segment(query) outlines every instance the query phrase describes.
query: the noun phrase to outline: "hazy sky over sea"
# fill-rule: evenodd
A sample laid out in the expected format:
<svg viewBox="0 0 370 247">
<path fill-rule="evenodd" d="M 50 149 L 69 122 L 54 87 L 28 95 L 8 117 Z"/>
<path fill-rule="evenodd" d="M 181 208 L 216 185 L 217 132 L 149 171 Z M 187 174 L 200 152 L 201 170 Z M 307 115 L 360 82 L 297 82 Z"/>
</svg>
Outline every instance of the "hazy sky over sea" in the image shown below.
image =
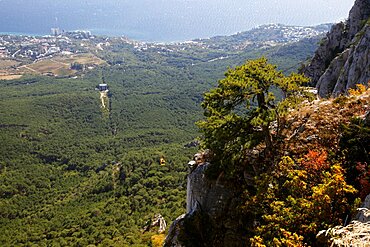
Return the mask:
<svg viewBox="0 0 370 247">
<path fill-rule="evenodd" d="M 339 21 L 347 18 L 350 9 L 355 0 L 0 0 L 0 32 L 16 32 L 34 34 L 48 34 L 51 27 L 57 26 L 65 30 L 87 29 L 95 33 L 111 35 L 124 35 L 134 39 L 149 41 L 176 41 L 230 34 L 240 31 L 248 30 L 258 25 L 273 23 L 279 23 L 291 25 L 312 25 Z"/>
</svg>

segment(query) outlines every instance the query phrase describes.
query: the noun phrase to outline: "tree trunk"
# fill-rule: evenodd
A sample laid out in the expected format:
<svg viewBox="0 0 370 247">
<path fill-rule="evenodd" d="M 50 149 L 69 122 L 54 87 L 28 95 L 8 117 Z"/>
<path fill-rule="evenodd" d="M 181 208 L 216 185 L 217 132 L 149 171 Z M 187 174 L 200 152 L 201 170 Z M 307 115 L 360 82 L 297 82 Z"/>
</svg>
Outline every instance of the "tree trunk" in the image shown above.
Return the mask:
<svg viewBox="0 0 370 247">
<path fill-rule="evenodd" d="M 266 155 L 269 156 L 272 152 L 272 148 L 273 144 L 272 143 L 272 139 L 271 134 L 269 128 L 270 123 L 269 121 L 262 123 L 262 129 L 265 141 L 266 149 Z M 264 93 L 259 93 L 258 95 L 257 93 L 257 98 L 258 106 L 261 110 L 260 114 L 263 114 L 267 112 L 268 111 L 268 107 L 266 104 L 265 97 Z"/>
</svg>

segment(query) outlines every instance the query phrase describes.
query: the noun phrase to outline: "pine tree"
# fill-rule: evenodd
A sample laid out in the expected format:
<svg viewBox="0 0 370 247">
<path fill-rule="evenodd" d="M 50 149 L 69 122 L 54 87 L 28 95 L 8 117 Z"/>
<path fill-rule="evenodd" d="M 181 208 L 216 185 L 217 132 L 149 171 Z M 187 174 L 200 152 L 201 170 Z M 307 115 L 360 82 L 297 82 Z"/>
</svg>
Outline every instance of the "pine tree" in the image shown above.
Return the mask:
<svg viewBox="0 0 370 247">
<path fill-rule="evenodd" d="M 260 59 L 248 61 L 243 65 L 227 71 L 224 79 L 220 80 L 218 86 L 206 94 L 202 105 L 206 119 L 197 123 L 204 135 L 204 148 L 210 149 L 214 153 L 213 163 L 216 163 L 222 169 L 230 168 L 229 166 L 237 165 L 243 155 L 243 150 L 250 149 L 258 145 L 264 144 L 266 157 L 274 154 L 274 137 L 271 130 L 272 123 L 280 118 L 287 112 L 289 108 L 294 108 L 300 102 L 305 99 L 308 94 L 302 89 L 301 85 L 309 80 L 301 75 L 293 73 L 288 76 L 284 76 L 282 72 L 277 70 L 275 65 L 270 65 L 265 57 Z M 278 99 L 276 95 L 278 93 L 282 99 Z"/>
</svg>

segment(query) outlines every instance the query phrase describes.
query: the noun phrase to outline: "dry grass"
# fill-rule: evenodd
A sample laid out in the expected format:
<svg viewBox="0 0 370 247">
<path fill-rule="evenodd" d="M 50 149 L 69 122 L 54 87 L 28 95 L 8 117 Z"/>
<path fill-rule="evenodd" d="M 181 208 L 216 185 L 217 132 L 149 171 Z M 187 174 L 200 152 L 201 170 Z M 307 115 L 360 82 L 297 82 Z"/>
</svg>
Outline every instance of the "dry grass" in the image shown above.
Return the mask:
<svg viewBox="0 0 370 247">
<path fill-rule="evenodd" d="M 53 60 L 59 61 L 63 63 L 67 63 L 70 64 L 74 62 L 76 62 L 82 64 L 88 64 L 101 65 L 106 63 L 105 61 L 97 57 L 92 54 L 80 54 L 76 55 L 73 55 L 69 57 L 58 57 Z"/>
<path fill-rule="evenodd" d="M 331 237 L 330 241 L 332 242 L 330 246 L 333 247 L 370 247 L 370 222 L 364 222 L 353 221 L 352 223 L 344 227 L 340 226 L 335 227 L 330 229 L 325 232 L 326 235 Z"/>
<path fill-rule="evenodd" d="M 10 67 L 14 66 L 19 66 L 20 62 L 14 60 L 8 59 L 0 59 L 0 70 L 12 68 Z"/>
<path fill-rule="evenodd" d="M 18 78 L 22 77 L 22 73 L 21 73 L 14 68 L 18 67 L 21 63 L 18 61 L 17 61 L 10 59 L 0 59 L 0 80 L 7 80 L 20 79 Z"/>
<path fill-rule="evenodd" d="M 322 149 L 336 150 L 338 145 L 341 130 L 340 128 L 341 124 L 348 124 L 353 117 L 364 117 L 366 112 L 370 110 L 370 89 L 367 89 L 367 91 L 360 95 L 345 97 L 339 99 L 317 100 L 302 106 L 298 111 L 292 112 L 289 118 L 284 124 L 287 128 L 282 132 L 284 139 L 281 145 L 283 146 L 283 150 L 290 150 L 292 155 L 305 153 L 309 150 Z"/>
<path fill-rule="evenodd" d="M 12 80 L 21 78 L 23 75 L 0 75 L 0 80 Z"/>
<path fill-rule="evenodd" d="M 61 64 L 48 59 L 49 60 L 44 60 L 37 62 L 36 63 L 20 67 L 26 69 L 25 72 L 33 72 L 38 74 L 42 74 L 50 72 L 52 73 L 57 70 L 64 67 L 69 67 L 66 65 L 61 65 Z M 27 71 L 28 70 L 30 71 Z"/>
<path fill-rule="evenodd" d="M 45 74 L 59 76 L 68 76 L 75 75 L 77 72 L 74 70 L 70 69 L 71 63 L 79 63 L 85 65 L 89 65 L 96 66 L 101 65 L 106 63 L 105 61 L 97 57 L 92 54 L 82 54 L 62 56 L 62 55 L 44 59 L 31 64 L 28 64 L 20 66 L 19 62 L 12 60 L 0 60 L 0 75 L 3 78 L 10 78 L 7 80 L 18 78 L 22 74 L 35 74 L 40 75 Z M 17 67 L 17 70 L 15 74 L 14 67 Z"/>
</svg>

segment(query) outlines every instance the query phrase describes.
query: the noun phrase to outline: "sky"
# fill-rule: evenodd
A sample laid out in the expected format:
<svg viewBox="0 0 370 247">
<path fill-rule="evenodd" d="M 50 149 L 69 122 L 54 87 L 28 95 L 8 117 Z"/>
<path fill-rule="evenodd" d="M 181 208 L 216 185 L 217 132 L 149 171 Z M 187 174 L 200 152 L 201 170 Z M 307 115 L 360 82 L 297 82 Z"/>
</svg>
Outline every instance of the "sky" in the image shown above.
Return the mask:
<svg viewBox="0 0 370 247">
<path fill-rule="evenodd" d="M 34 34 L 50 34 L 50 28 L 57 26 L 65 30 L 88 29 L 94 33 L 118 36 L 127 36 L 131 38 L 146 41 L 176 41 L 210 37 L 217 35 L 227 35 L 248 30 L 259 25 L 273 23 L 278 23 L 290 25 L 302 25 L 306 26 L 327 23 L 333 23 L 347 18 L 350 9 L 354 3 L 354 0 L 0 0 L 0 32 L 14 32 Z"/>
</svg>

